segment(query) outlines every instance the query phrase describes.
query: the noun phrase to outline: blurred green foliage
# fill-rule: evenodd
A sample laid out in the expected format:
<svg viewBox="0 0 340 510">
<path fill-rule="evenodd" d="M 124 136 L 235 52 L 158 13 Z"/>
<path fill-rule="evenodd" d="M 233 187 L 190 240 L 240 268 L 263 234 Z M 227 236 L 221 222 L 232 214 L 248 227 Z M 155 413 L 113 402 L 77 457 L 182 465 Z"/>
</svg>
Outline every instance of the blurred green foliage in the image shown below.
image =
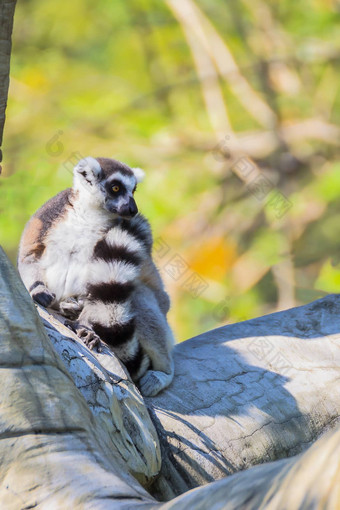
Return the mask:
<svg viewBox="0 0 340 510">
<path fill-rule="evenodd" d="M 40 205 L 72 182 L 71 167 L 76 158 L 87 155 L 113 157 L 146 170 L 147 176 L 137 195 L 140 210 L 150 219 L 157 240 L 155 256 L 173 300 L 170 319 L 179 341 L 222 324 L 249 318 L 306 302 L 338 289 L 340 284 L 340 166 L 337 162 L 339 129 L 339 96 L 337 88 L 337 66 L 340 54 L 339 2 L 330 0 L 266 2 L 246 0 L 233 2 L 200 0 L 190 6 L 198 7 L 202 23 L 200 27 L 184 8 L 188 3 L 135 0 L 98 1 L 80 0 L 60 4 L 51 0 L 21 0 L 17 6 L 14 25 L 10 92 L 4 138 L 4 168 L 0 189 L 0 242 L 14 263 L 20 236 L 25 223 Z M 272 119 L 267 124 L 243 102 L 241 76 L 255 93 L 254 104 L 261 100 L 270 108 Z M 214 59 L 221 58 L 207 21 L 221 38 L 225 49 L 233 56 L 238 68 L 222 77 Z M 267 193 L 234 171 L 238 161 L 248 161 L 271 190 Z M 218 120 L 223 108 L 229 119 L 229 126 Z M 205 31 L 206 40 L 203 45 L 197 27 Z M 217 107 L 219 98 L 224 102 L 222 110 Z M 235 87 L 239 87 L 240 96 L 235 95 Z"/>
</svg>

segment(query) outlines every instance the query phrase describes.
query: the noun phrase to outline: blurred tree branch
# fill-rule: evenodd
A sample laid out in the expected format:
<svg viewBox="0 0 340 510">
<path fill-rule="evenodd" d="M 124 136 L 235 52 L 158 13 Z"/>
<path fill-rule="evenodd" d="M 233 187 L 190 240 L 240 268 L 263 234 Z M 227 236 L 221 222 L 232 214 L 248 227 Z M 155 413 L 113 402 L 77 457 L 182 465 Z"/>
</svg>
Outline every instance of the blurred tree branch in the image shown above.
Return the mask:
<svg viewBox="0 0 340 510">
<path fill-rule="evenodd" d="M 178 2 L 171 0 L 167 0 L 167 4 L 177 19 L 183 30 L 192 54 L 201 86 L 202 92 L 210 122 L 214 130 L 218 140 L 226 134 L 232 132 L 232 128 L 220 85 L 218 74 L 216 70 L 210 53 L 206 44 L 204 44 L 204 33 L 200 24 L 196 18 L 192 16 L 191 4 L 186 2 Z"/>
<path fill-rule="evenodd" d="M 180 22 L 189 26 L 211 57 L 215 64 L 221 76 L 227 80 L 231 89 L 242 105 L 255 120 L 261 124 L 267 127 L 275 125 L 276 119 L 275 114 L 266 103 L 262 100 L 260 96 L 251 86 L 241 73 L 239 68 L 228 46 L 211 23 L 204 14 L 192 0 L 167 0 L 167 3 L 176 15 Z"/>
<path fill-rule="evenodd" d="M 2 160 L 2 153 L 1 149 L 4 125 L 5 121 L 5 112 L 7 104 L 7 99 L 9 83 L 9 73 L 11 49 L 11 39 L 13 24 L 13 22 L 16 0 L 1 0 L 0 7 L 0 163 Z"/>
</svg>

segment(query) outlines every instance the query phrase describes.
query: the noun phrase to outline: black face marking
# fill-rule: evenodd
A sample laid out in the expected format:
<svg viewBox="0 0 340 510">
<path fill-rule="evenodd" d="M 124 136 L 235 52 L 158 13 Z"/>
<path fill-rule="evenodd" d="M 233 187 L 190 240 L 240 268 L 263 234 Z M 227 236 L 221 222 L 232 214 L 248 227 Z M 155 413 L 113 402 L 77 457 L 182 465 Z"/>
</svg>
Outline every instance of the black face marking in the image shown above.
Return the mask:
<svg viewBox="0 0 340 510">
<path fill-rule="evenodd" d="M 96 334 L 105 342 L 113 347 L 117 347 L 122 345 L 132 339 L 133 335 L 135 331 L 135 321 L 133 317 L 131 320 L 126 323 L 122 324 L 114 324 L 110 327 L 106 327 L 98 323 L 93 323 L 92 327 Z"/>
<path fill-rule="evenodd" d="M 129 298 L 135 287 L 132 282 L 120 283 L 112 282 L 110 283 L 102 283 L 94 285 L 90 285 L 88 288 L 89 295 L 89 299 L 94 300 L 100 301 L 107 304 L 110 303 L 120 303 L 124 302 Z"/>
<path fill-rule="evenodd" d="M 106 190 L 110 196 L 115 197 L 113 198 L 119 197 L 127 193 L 127 190 L 124 184 L 118 179 L 112 179 L 114 180 L 106 181 L 105 186 Z M 113 189 L 116 185 L 119 189 L 118 191 L 114 191 Z"/>
<path fill-rule="evenodd" d="M 129 263 L 134 265 L 139 266 L 141 262 L 141 258 L 136 252 L 130 251 L 125 247 L 121 246 L 115 246 L 109 245 L 105 240 L 101 240 L 96 243 L 93 254 L 94 259 L 104 260 L 106 262 L 110 262 L 115 260 Z"/>
</svg>

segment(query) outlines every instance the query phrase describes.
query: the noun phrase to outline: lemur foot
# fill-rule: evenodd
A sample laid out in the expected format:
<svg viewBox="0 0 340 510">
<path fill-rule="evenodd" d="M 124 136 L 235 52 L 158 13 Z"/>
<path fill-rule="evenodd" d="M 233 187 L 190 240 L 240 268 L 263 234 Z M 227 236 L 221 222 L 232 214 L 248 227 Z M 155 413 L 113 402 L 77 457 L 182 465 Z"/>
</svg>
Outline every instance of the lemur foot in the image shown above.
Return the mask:
<svg viewBox="0 0 340 510">
<path fill-rule="evenodd" d="M 102 344 L 100 339 L 98 335 L 91 329 L 76 322 L 67 319 L 64 323 L 68 328 L 75 332 L 78 336 L 91 351 L 96 347 L 97 352 L 102 352 Z"/>
<path fill-rule="evenodd" d="M 77 299 L 73 297 L 69 297 L 59 303 L 59 309 L 62 314 L 70 319 L 76 319 L 79 315 L 83 308 L 84 304 L 82 299 Z"/>
<path fill-rule="evenodd" d="M 56 297 L 55 294 L 50 292 L 42 282 L 36 282 L 31 288 L 31 295 L 33 300 L 37 303 L 44 307 L 48 307 L 52 304 Z"/>
<path fill-rule="evenodd" d="M 90 329 L 85 327 L 81 327 L 83 328 L 78 329 L 77 334 L 89 349 L 92 350 L 96 347 L 97 352 L 101 352 L 102 350 L 101 340 L 100 339 L 96 333 Z"/>
<path fill-rule="evenodd" d="M 168 386 L 169 386 L 173 378 L 173 374 L 168 374 L 164 372 L 158 371 L 148 370 L 141 378 L 138 383 L 138 385 L 143 396 L 148 397 L 154 396 L 158 394 L 162 390 Z"/>
</svg>

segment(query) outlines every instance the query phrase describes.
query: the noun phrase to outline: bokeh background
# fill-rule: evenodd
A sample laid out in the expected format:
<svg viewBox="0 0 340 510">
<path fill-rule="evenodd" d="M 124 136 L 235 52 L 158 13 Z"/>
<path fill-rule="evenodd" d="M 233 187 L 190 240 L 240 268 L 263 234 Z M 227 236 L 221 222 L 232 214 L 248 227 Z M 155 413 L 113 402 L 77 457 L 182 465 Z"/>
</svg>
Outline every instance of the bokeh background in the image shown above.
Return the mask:
<svg viewBox="0 0 340 510">
<path fill-rule="evenodd" d="M 14 263 L 23 225 L 41 204 L 72 183 L 71 169 L 79 158 L 87 155 L 113 157 L 146 170 L 147 177 L 136 195 L 139 208 L 151 220 L 155 239 L 155 258 L 174 302 L 169 318 L 179 341 L 218 326 L 306 303 L 331 292 L 338 292 L 340 285 L 340 221 L 339 106 L 337 66 L 340 58 L 339 2 L 330 0 L 265 0 L 164 0 L 114 0 L 76 0 L 61 3 L 50 0 L 19 0 L 14 25 L 10 91 L 3 145 L 4 159 L 0 190 L 0 242 Z"/>
</svg>

